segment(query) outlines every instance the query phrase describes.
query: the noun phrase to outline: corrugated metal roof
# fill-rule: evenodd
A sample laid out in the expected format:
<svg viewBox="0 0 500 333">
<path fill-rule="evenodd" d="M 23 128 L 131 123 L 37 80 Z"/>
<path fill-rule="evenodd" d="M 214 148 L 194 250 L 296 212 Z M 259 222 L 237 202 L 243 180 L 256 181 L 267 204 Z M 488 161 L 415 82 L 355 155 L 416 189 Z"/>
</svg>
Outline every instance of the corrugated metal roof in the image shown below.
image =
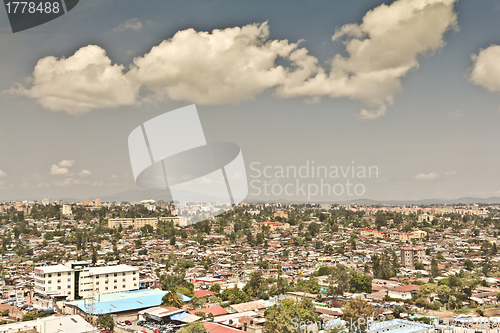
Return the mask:
<svg viewBox="0 0 500 333">
<path fill-rule="evenodd" d="M 142 289 L 144 290 L 139 290 L 116 293 L 105 294 L 100 296 L 93 305 L 95 311 L 91 311 L 91 308 L 89 304 L 89 300 L 80 300 L 65 303 L 67 304 L 75 306 L 87 313 L 91 312 L 94 314 L 106 314 L 126 311 L 143 309 L 158 306 L 162 304 L 162 297 L 168 292 L 157 289 Z M 180 295 L 184 303 L 187 302 L 191 299 L 185 295 Z"/>
</svg>

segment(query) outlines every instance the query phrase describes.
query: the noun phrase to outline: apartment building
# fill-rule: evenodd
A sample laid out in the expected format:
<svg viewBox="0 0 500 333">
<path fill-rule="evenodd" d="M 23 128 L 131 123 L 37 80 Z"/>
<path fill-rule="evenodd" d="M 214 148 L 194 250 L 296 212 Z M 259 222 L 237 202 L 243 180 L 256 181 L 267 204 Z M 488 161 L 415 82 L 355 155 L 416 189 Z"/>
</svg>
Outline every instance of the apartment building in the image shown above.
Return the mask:
<svg viewBox="0 0 500 333">
<path fill-rule="evenodd" d="M 109 219 L 108 222 L 108 227 L 111 228 L 117 228 L 121 225 L 123 228 L 127 228 L 131 226 L 132 226 L 133 229 L 139 229 L 145 226 L 146 225 L 150 225 L 154 228 L 156 229 L 157 227 L 158 222 L 158 218 L 116 218 L 114 219 Z"/>
<path fill-rule="evenodd" d="M 96 295 L 135 290 L 139 290 L 139 270 L 135 267 L 127 265 L 116 265 L 118 266 L 96 267 L 85 267 L 80 273 L 79 278 L 78 293 L 79 297 L 84 298 L 94 295 Z"/>
<path fill-rule="evenodd" d="M 35 293 L 43 298 L 48 299 L 52 297 L 62 297 L 71 300 L 109 293 L 138 290 L 140 285 L 139 280 L 139 272 L 138 268 L 127 265 L 120 265 L 101 267 L 88 267 L 70 262 L 66 265 L 60 265 L 40 267 L 35 267 L 35 282 L 34 287 Z"/>
<path fill-rule="evenodd" d="M 66 296 L 71 299 L 74 299 L 75 295 L 75 272 L 74 270 L 63 265 L 57 265 L 53 266 L 36 267 L 34 272 L 35 276 L 34 281 L 34 291 L 48 298 L 53 295 L 57 295 Z"/>
<path fill-rule="evenodd" d="M 400 252 L 401 258 L 401 263 L 403 267 L 410 266 L 414 266 L 416 262 L 424 260 L 423 259 L 423 257 L 426 251 L 422 248 L 412 247 L 402 247 Z"/>
<path fill-rule="evenodd" d="M 183 216 L 177 216 L 173 217 L 160 217 L 159 220 L 161 221 L 170 222 L 170 221 L 174 223 L 172 224 L 182 227 L 184 227 L 188 225 L 188 222 L 187 217 Z"/>
</svg>

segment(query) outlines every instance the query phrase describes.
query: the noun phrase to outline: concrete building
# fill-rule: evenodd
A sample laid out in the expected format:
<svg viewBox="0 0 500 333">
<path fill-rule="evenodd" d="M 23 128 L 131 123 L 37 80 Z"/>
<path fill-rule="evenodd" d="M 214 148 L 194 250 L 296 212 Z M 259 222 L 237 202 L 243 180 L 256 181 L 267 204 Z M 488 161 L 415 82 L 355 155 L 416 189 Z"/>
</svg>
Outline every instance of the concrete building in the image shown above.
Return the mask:
<svg viewBox="0 0 500 333">
<path fill-rule="evenodd" d="M 422 248 L 412 247 L 402 247 L 400 252 L 401 258 L 401 264 L 403 267 L 410 266 L 414 266 L 416 262 L 424 260 L 423 259 L 423 257 L 426 251 Z"/>
<path fill-rule="evenodd" d="M 185 227 L 189 224 L 188 223 L 187 217 L 183 216 L 176 216 L 174 217 L 160 217 L 159 220 L 169 222 L 169 221 L 173 222 L 173 224 L 181 227 Z"/>
<path fill-rule="evenodd" d="M 88 297 L 92 295 L 100 295 L 104 294 L 135 290 L 139 290 L 139 272 L 138 268 L 127 265 L 121 265 L 101 267 L 88 267 L 88 262 L 70 262 L 65 265 L 60 265 L 40 267 L 35 267 L 35 278 L 34 289 L 40 304 L 44 304 L 43 300 L 49 300 L 53 298 L 60 298 L 63 300 L 71 300 Z"/>
<path fill-rule="evenodd" d="M 72 214 L 72 210 L 70 205 L 63 205 L 62 212 L 63 215 L 68 215 Z"/>
<path fill-rule="evenodd" d="M 118 265 L 116 266 L 94 267 L 89 267 L 83 268 L 79 275 L 79 280 L 78 293 L 79 297 L 86 298 L 95 295 L 99 295 L 126 291 L 139 290 L 139 269 L 135 267 L 127 265 Z"/>
<path fill-rule="evenodd" d="M 66 296 L 70 299 L 73 299 L 74 295 L 74 289 L 75 281 L 74 270 L 63 265 L 58 265 L 54 266 L 36 267 L 35 271 L 34 288 L 35 292 L 47 298 L 49 298 L 54 295 Z"/>
<path fill-rule="evenodd" d="M 134 218 L 136 219 L 130 218 L 117 218 L 113 219 L 109 219 L 108 222 L 108 227 L 111 228 L 118 228 L 121 224 L 123 228 L 127 228 L 131 226 L 132 226 L 133 229 L 139 229 L 145 226 L 146 225 L 150 225 L 154 228 L 156 229 L 157 227 L 158 222 L 158 218 Z"/>
</svg>

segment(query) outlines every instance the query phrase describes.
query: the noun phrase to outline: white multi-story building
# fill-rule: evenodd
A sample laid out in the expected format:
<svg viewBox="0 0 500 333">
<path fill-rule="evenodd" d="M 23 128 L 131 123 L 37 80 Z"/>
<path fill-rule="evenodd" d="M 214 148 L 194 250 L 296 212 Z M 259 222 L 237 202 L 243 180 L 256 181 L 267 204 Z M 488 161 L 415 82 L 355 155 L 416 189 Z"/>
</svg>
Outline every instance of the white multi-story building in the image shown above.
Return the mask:
<svg viewBox="0 0 500 333">
<path fill-rule="evenodd" d="M 82 265 L 75 266 L 75 263 L 67 263 L 68 266 L 62 265 L 39 267 L 35 267 L 35 292 L 46 299 L 59 296 L 72 300 L 76 298 L 85 298 L 102 294 L 127 291 L 138 290 L 140 285 L 139 278 L 139 269 L 135 267 L 127 265 L 119 265 L 103 267 L 86 267 Z"/>
<path fill-rule="evenodd" d="M 79 293 L 78 293 L 80 297 L 85 298 L 95 295 L 134 290 L 139 290 L 139 270 L 135 267 L 127 265 L 116 265 L 118 266 L 96 267 L 87 267 L 82 270 L 80 274 Z"/>
<path fill-rule="evenodd" d="M 35 270 L 34 288 L 35 292 L 47 297 L 54 295 L 66 296 L 71 299 L 74 299 L 75 295 L 74 290 L 75 281 L 74 270 L 63 265 L 36 267 Z"/>
</svg>

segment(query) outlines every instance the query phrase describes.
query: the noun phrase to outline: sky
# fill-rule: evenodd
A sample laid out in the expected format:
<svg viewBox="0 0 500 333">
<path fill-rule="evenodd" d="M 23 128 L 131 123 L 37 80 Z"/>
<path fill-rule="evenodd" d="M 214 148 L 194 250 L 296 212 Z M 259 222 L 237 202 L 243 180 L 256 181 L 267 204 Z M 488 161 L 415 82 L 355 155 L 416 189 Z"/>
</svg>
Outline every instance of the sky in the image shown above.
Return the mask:
<svg viewBox="0 0 500 333">
<path fill-rule="evenodd" d="M 500 196 L 500 130 L 500 2 L 492 0 L 313 1 L 194 1 L 82 0 L 73 10 L 55 20 L 22 32 L 12 33 L 6 11 L 0 8 L 0 200 L 46 198 L 95 198 L 141 187 L 135 184 L 128 149 L 128 136 L 134 129 L 154 117 L 195 103 L 207 142 L 231 142 L 241 147 L 248 183 L 248 199 L 311 201 L 343 201 L 352 199 L 397 200 Z M 324 166 L 329 173 L 319 177 L 279 173 L 309 165 Z M 361 172 L 372 167 L 372 175 Z"/>
</svg>

